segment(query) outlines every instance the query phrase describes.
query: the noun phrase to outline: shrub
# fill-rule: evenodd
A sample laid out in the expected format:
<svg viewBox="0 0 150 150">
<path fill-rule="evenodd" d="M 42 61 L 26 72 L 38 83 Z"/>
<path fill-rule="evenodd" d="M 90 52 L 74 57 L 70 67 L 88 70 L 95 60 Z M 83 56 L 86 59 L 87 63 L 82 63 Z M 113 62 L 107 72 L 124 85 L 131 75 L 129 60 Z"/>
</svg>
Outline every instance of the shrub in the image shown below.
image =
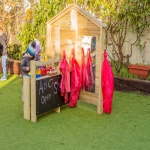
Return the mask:
<svg viewBox="0 0 150 150">
<path fill-rule="evenodd" d="M 8 47 L 8 56 L 10 59 L 17 60 L 21 60 L 22 58 L 21 45 L 15 44 L 9 44 Z"/>
</svg>

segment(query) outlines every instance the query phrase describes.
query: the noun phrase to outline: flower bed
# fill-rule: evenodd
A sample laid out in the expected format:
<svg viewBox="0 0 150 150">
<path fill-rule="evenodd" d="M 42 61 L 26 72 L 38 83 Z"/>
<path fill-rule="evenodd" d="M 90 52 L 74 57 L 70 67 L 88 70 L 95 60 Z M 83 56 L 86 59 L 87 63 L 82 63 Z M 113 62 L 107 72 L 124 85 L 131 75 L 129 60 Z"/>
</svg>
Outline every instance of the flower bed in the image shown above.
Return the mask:
<svg viewBox="0 0 150 150">
<path fill-rule="evenodd" d="M 150 88 L 146 88 L 149 87 L 150 87 L 150 81 L 144 80 L 134 79 L 128 78 L 118 77 L 114 77 L 115 89 L 115 90 L 119 91 L 128 92 L 138 92 L 136 91 L 140 92 L 150 95 Z"/>
</svg>

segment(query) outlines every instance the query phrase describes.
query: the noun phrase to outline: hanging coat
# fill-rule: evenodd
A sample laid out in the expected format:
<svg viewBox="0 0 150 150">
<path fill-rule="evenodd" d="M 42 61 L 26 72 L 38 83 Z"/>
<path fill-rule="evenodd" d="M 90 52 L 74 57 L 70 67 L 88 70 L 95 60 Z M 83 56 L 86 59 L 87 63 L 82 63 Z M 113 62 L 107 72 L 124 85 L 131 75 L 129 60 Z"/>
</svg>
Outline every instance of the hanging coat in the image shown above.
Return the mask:
<svg viewBox="0 0 150 150">
<path fill-rule="evenodd" d="M 114 83 L 114 78 L 113 73 L 111 67 L 107 58 L 107 54 L 105 49 L 104 54 L 104 60 L 102 66 L 102 86 L 103 102 L 103 108 L 104 112 L 110 114 L 112 109 L 112 101 L 113 97 Z"/>
<path fill-rule="evenodd" d="M 94 79 L 92 67 L 92 58 L 90 52 L 90 48 L 88 48 L 88 58 L 87 65 L 88 79 L 89 82 L 88 87 L 88 91 L 91 91 L 94 84 Z"/>
<path fill-rule="evenodd" d="M 87 70 L 87 66 L 85 61 L 84 48 L 82 48 L 82 61 L 81 74 L 81 87 L 83 91 L 85 89 L 85 85 L 87 88 L 89 84 Z"/>
<path fill-rule="evenodd" d="M 73 49 L 72 55 L 73 53 L 72 62 L 72 66 L 71 81 L 71 85 L 70 100 L 70 107 L 75 107 L 77 102 L 78 97 L 80 92 L 81 84 L 81 74 L 79 65 L 75 57 L 74 51 Z"/>
<path fill-rule="evenodd" d="M 60 64 L 60 68 L 59 68 L 61 73 L 62 79 L 61 77 L 60 88 L 61 96 L 64 96 L 64 102 L 67 103 L 68 101 L 68 94 L 70 91 L 70 72 L 69 65 L 66 59 L 65 50 L 63 53 L 63 58 Z"/>
</svg>

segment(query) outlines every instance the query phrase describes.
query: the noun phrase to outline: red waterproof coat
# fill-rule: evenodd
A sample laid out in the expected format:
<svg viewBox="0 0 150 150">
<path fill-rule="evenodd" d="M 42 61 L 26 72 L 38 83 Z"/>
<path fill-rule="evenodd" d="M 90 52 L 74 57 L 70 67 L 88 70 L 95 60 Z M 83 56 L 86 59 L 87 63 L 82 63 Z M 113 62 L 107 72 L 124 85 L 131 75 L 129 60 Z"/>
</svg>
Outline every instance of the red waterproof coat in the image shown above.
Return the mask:
<svg viewBox="0 0 150 150">
<path fill-rule="evenodd" d="M 65 50 L 63 53 L 63 58 L 60 64 L 60 68 L 59 68 L 61 72 L 62 78 L 61 79 L 60 88 L 61 96 L 64 96 L 64 102 L 67 103 L 68 101 L 68 94 L 70 91 L 70 74 L 69 65 L 66 59 Z"/>
<path fill-rule="evenodd" d="M 81 87 L 83 91 L 85 89 L 85 85 L 87 88 L 89 84 L 88 77 L 87 68 L 85 60 L 84 50 L 82 47 L 82 62 L 81 75 Z"/>
<path fill-rule="evenodd" d="M 94 83 L 94 78 L 92 68 L 92 58 L 90 52 L 90 48 L 88 48 L 88 56 L 87 67 L 88 77 L 89 83 L 88 87 L 88 91 L 91 91 Z"/>
<path fill-rule="evenodd" d="M 102 86 L 103 102 L 103 108 L 104 112 L 110 114 L 112 109 L 112 101 L 113 97 L 114 83 L 114 78 L 112 70 L 108 60 L 107 59 L 107 54 L 105 49 L 104 54 L 104 60 L 102 66 Z"/>
<path fill-rule="evenodd" d="M 77 102 L 78 97 L 80 92 L 81 84 L 81 74 L 79 65 L 75 57 L 74 51 L 73 49 L 72 55 L 73 53 L 72 62 L 72 66 L 71 81 L 71 85 L 70 100 L 70 107 L 75 107 Z"/>
</svg>

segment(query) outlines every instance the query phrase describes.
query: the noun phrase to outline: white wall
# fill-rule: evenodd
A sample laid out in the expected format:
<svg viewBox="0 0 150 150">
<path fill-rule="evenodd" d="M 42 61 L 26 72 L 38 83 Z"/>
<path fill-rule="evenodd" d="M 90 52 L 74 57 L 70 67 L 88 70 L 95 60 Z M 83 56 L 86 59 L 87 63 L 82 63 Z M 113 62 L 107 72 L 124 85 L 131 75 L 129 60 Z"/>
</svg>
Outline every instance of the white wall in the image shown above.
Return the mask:
<svg viewBox="0 0 150 150">
<path fill-rule="evenodd" d="M 139 47 L 135 46 L 137 45 L 133 46 L 133 50 L 132 55 L 129 59 L 130 64 L 135 64 L 137 63 L 146 65 L 150 65 L 150 27 L 149 29 L 145 31 L 144 35 L 141 39 L 141 43 L 144 44 L 145 42 L 145 48 L 144 50 L 140 50 Z M 131 42 L 132 44 L 135 40 L 135 37 L 137 36 L 133 35 L 132 35 L 128 33 L 127 36 L 126 41 L 125 39 L 125 43 L 123 47 L 123 52 L 125 56 L 128 55 L 130 55 L 130 48 Z M 109 46 L 107 49 L 108 54 L 112 56 L 112 54 L 110 54 L 112 49 L 112 46 Z M 126 62 L 126 59 L 123 61 Z"/>
</svg>

